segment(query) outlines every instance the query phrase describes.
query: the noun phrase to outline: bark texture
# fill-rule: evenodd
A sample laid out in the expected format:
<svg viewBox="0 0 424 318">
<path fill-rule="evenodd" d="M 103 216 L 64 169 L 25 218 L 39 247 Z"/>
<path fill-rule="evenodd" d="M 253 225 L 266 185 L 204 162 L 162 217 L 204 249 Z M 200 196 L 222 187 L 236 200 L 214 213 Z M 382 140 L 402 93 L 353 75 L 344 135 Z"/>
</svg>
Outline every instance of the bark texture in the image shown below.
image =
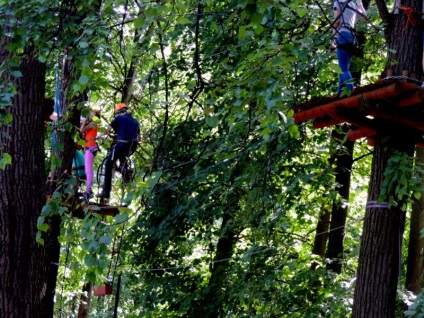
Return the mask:
<svg viewBox="0 0 424 318">
<path fill-rule="evenodd" d="M 391 144 L 382 145 L 381 138 L 378 138 L 375 145 L 371 176 L 368 197 L 368 208 L 366 209 L 357 276 L 352 317 L 389 318 L 395 315 L 395 302 L 398 278 L 400 272 L 401 256 L 400 252 L 402 239 L 405 215 L 403 211 L 396 207 L 389 208 L 384 207 L 384 203 L 377 203 L 384 179 L 384 172 L 388 162 L 396 147 L 400 145 L 400 141 L 395 141 Z M 413 147 L 412 143 L 409 148 L 398 149 L 410 154 Z M 407 146 L 404 141 L 403 146 Z"/>
<path fill-rule="evenodd" d="M 334 261 L 327 265 L 327 268 L 337 273 L 341 273 L 342 267 L 342 262 L 344 258 L 344 247 L 345 227 L 348 209 L 347 201 L 349 200 L 350 188 L 351 170 L 353 162 L 353 155 L 354 141 L 346 140 L 342 147 L 338 147 L 338 152 L 336 155 L 336 177 L 335 181 L 340 187 L 336 189 L 340 195 L 341 199 L 347 202 L 334 202 L 332 207 L 330 229 L 328 245 L 326 257 Z M 342 134 L 336 130 L 332 130 L 333 138 L 340 141 L 343 137 L 344 134 Z"/>
<path fill-rule="evenodd" d="M 422 30 L 420 27 L 421 22 L 422 0 L 407 0 L 401 1 L 402 7 L 414 10 L 412 14 L 407 14 L 407 10 L 399 9 L 397 14 L 392 14 L 382 8 L 386 5 L 386 1 L 378 0 L 376 2 L 379 8 L 380 14 L 385 25 L 385 34 L 388 50 L 388 61 L 386 67 L 388 69 L 392 69 L 395 76 L 401 75 L 404 70 L 408 71 L 408 76 L 414 75 L 419 78 L 422 74 Z"/>
<path fill-rule="evenodd" d="M 1 151 L 12 155 L 12 164 L 7 166 L 5 170 L 0 170 L 0 303 L 0 317 L 16 318 L 29 317 L 53 317 L 53 293 L 49 279 L 49 273 L 52 265 L 50 255 L 50 245 L 40 246 L 35 241 L 37 219 L 45 202 L 44 131 L 43 116 L 45 65 L 37 61 L 33 47 L 27 47 L 20 61 L 19 69 L 22 74 L 18 79 L 7 75 L 2 78 L 3 83 L 14 83 L 17 91 L 12 101 L 13 105 L 6 110 L 14 116 L 11 125 L 4 125 L 0 126 Z M 0 64 L 6 62 L 11 54 L 5 49 L 9 39 L 2 37 L 0 48 Z"/>
<path fill-rule="evenodd" d="M 419 200 L 412 204 L 408 250 L 406 281 L 406 288 L 415 294 L 417 294 L 421 291 L 424 267 L 423 260 L 423 254 L 424 242 L 421 236 L 421 231 L 424 227 L 424 192 Z M 416 164 L 419 165 L 424 163 L 424 148 L 417 148 L 416 153 Z"/>
</svg>

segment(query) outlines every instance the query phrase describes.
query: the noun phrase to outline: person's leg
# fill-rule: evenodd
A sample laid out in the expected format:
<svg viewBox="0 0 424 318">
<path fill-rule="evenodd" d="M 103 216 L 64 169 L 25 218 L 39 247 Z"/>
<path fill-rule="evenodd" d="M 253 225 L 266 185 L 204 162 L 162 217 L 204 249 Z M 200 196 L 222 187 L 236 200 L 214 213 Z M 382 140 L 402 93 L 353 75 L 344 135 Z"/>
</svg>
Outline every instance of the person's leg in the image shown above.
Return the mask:
<svg viewBox="0 0 424 318">
<path fill-rule="evenodd" d="M 127 167 L 125 165 L 127 159 L 130 153 L 131 148 L 131 144 L 129 143 L 119 143 L 118 145 L 117 143 L 116 156 L 118 161 L 119 159 L 119 170 L 122 175 L 122 181 L 125 185 L 128 181 L 127 174 L 126 176 L 126 171 Z"/>
<path fill-rule="evenodd" d="M 115 149 L 112 149 L 108 154 L 106 158 L 105 165 L 104 169 L 105 169 L 104 173 L 105 173 L 104 179 L 103 190 L 101 196 L 105 198 L 109 198 L 110 196 L 111 189 L 112 169 L 114 165 L 116 160 L 114 156 Z"/>
<path fill-rule="evenodd" d="M 90 149 L 86 148 L 84 154 L 85 173 L 86 175 L 86 192 L 90 194 L 91 188 L 92 190 L 94 171 L 93 173 L 94 155 Z"/>
<path fill-rule="evenodd" d="M 347 32 L 343 32 L 339 35 L 338 40 L 337 55 L 338 63 L 342 73 L 339 77 L 338 89 L 337 93 L 340 94 L 343 92 L 343 88 L 345 87 L 350 90 L 353 90 L 352 76 L 350 72 L 350 67 L 352 55 L 349 49 L 348 50 L 349 45 L 353 43 L 353 35 Z"/>
<path fill-rule="evenodd" d="M 350 72 L 351 55 L 349 51 L 342 49 L 337 48 L 337 52 L 338 62 L 342 73 L 339 77 L 338 94 L 342 93 L 344 87 L 348 88 L 350 90 L 354 89 L 353 88 L 353 84 L 351 83 L 352 79 L 352 76 Z"/>
<path fill-rule="evenodd" d="M 118 161 L 119 159 L 119 166 L 122 167 L 129 153 L 130 145 L 129 143 L 123 143 L 121 142 L 117 144 L 115 150 L 115 156 Z"/>
<path fill-rule="evenodd" d="M 103 193 L 99 196 L 105 198 L 110 198 L 112 178 L 112 169 L 118 159 L 121 166 L 125 161 L 126 157 L 128 153 L 129 145 L 126 143 L 118 143 L 114 146 L 113 150 L 109 152 L 105 165 L 105 176 L 103 188 Z"/>
</svg>

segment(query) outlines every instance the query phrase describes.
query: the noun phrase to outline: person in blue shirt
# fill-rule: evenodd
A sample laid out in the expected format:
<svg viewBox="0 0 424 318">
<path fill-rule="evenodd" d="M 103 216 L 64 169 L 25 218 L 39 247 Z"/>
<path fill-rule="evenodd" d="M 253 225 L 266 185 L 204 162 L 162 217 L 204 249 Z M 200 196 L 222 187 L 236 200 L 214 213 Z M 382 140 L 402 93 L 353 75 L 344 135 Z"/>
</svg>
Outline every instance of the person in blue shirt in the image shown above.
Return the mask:
<svg viewBox="0 0 424 318">
<path fill-rule="evenodd" d="M 103 190 L 100 194 L 96 195 L 101 198 L 109 198 L 110 196 L 111 187 L 112 169 L 118 159 L 120 164 L 122 164 L 126 161 L 127 157 L 131 155 L 135 150 L 140 139 L 140 128 L 139 123 L 128 111 L 127 105 L 123 103 L 119 103 L 115 107 L 114 111 L 115 117 L 109 125 L 105 134 L 106 134 L 113 129 L 117 136 L 117 142 L 109 152 L 106 158 L 105 169 L 105 176 L 104 181 Z"/>
</svg>

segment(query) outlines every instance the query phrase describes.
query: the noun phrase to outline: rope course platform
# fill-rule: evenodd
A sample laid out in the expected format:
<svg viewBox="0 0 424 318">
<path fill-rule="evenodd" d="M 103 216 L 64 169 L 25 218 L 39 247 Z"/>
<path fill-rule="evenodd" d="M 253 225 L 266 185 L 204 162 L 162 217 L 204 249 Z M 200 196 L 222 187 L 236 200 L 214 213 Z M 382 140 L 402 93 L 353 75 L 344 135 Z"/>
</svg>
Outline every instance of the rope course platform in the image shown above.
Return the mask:
<svg viewBox="0 0 424 318">
<path fill-rule="evenodd" d="M 88 204 L 83 201 L 82 199 L 78 199 L 78 201 L 74 206 L 72 210 L 72 216 L 77 218 L 84 219 L 85 215 L 84 209 L 88 209 L 89 212 L 98 214 L 104 216 L 110 216 L 114 217 L 118 214 L 120 213 L 119 210 L 122 206 L 111 206 L 101 203 L 97 203 L 89 202 Z"/>
<path fill-rule="evenodd" d="M 417 146 L 424 147 L 424 89 L 416 82 L 408 81 L 403 78 L 388 78 L 353 90 L 350 96 L 344 97 L 334 96 L 316 100 L 300 105 L 293 106 L 295 123 L 301 123 L 309 120 L 313 120 L 313 126 L 318 129 L 342 123 L 350 123 L 350 128 L 347 134 L 348 139 L 353 141 L 362 138 L 367 138 L 369 144 L 374 145 L 375 135 L 391 135 L 396 134 L 414 142 Z"/>
</svg>

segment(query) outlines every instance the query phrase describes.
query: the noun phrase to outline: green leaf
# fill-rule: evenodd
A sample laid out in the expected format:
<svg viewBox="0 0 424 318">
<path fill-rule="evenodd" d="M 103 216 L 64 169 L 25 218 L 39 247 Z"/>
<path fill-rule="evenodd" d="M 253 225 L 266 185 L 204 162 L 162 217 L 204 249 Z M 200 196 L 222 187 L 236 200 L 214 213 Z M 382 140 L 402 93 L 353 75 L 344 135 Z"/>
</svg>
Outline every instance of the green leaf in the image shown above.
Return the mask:
<svg viewBox="0 0 424 318">
<path fill-rule="evenodd" d="M 341 74 L 343 73 L 340 68 L 338 64 L 330 63 L 328 65 L 328 69 L 337 73 L 337 74 Z"/>
<path fill-rule="evenodd" d="M 44 240 L 41 236 L 41 232 L 39 230 L 36 234 L 36 242 L 41 245 L 44 245 Z"/>
<path fill-rule="evenodd" d="M 157 15 L 157 9 L 155 8 L 149 7 L 151 8 L 148 8 L 145 12 L 146 17 L 149 18 L 153 17 Z"/>
<path fill-rule="evenodd" d="M 288 129 L 289 134 L 293 137 L 297 137 L 298 135 L 298 126 L 296 125 L 290 125 Z"/>
<path fill-rule="evenodd" d="M 74 93 L 78 93 L 78 92 L 82 91 L 82 89 L 81 85 L 77 84 L 79 83 L 74 83 L 72 88 L 73 88 Z"/>
<path fill-rule="evenodd" d="M 84 258 L 84 261 L 85 265 L 89 267 L 94 266 L 94 265 L 96 261 L 96 259 L 94 257 L 90 255 L 86 255 Z"/>
<path fill-rule="evenodd" d="M 12 161 L 12 159 L 10 155 L 6 153 L 3 153 L 3 156 L 1 160 L 0 161 L 0 169 L 4 170 L 8 164 L 10 165 Z"/>
<path fill-rule="evenodd" d="M 49 230 L 49 225 L 47 223 L 43 223 L 39 225 L 37 225 L 38 230 L 39 230 L 43 232 L 47 232 L 48 228 Z"/>
<path fill-rule="evenodd" d="M 306 8 L 300 8 L 299 10 L 298 8 L 297 14 L 298 14 L 300 18 L 302 18 L 310 11 Z"/>
<path fill-rule="evenodd" d="M 205 118 L 206 124 L 211 127 L 212 127 L 212 128 L 217 126 L 219 122 L 219 120 L 217 116 L 209 116 Z"/>
<path fill-rule="evenodd" d="M 62 163 L 62 159 L 57 157 L 53 157 L 51 160 L 51 168 L 53 169 L 57 167 L 60 167 Z"/>
<path fill-rule="evenodd" d="M 182 25 L 189 24 L 191 22 L 187 17 L 183 15 L 183 16 L 178 17 L 177 19 L 177 23 L 182 24 Z"/>
<path fill-rule="evenodd" d="M 128 220 L 128 214 L 126 213 L 120 213 L 115 216 L 115 221 L 118 223 L 122 223 Z"/>
<path fill-rule="evenodd" d="M 84 41 L 79 43 L 79 47 L 83 49 L 88 47 L 90 45 L 86 42 Z"/>
<path fill-rule="evenodd" d="M 111 236 L 107 235 L 105 235 L 101 237 L 99 241 L 101 241 L 99 242 L 107 245 L 109 245 L 110 244 L 112 240 Z"/>
<path fill-rule="evenodd" d="M 11 123 L 13 120 L 13 115 L 11 113 L 7 113 L 5 117 L 4 116 L 3 121 L 7 124 Z"/>
<path fill-rule="evenodd" d="M 86 279 L 90 282 L 94 282 L 92 283 L 96 282 L 96 275 L 94 271 L 91 270 L 86 273 Z"/>
<path fill-rule="evenodd" d="M 137 17 L 134 21 L 134 27 L 139 28 L 143 27 L 144 23 L 144 19 L 143 16 L 141 16 Z"/>
<path fill-rule="evenodd" d="M 19 78 L 23 76 L 23 75 L 19 70 L 15 70 L 10 72 L 12 76 L 17 77 L 15 78 Z"/>
<path fill-rule="evenodd" d="M 153 188 L 158 182 L 162 174 L 162 171 L 157 171 L 153 173 L 153 176 L 146 181 L 150 188 Z"/>
<path fill-rule="evenodd" d="M 43 216 L 39 216 L 37 220 L 37 227 L 44 223 L 45 217 Z"/>
<path fill-rule="evenodd" d="M 241 26 L 240 28 L 239 26 L 238 37 L 240 40 L 244 40 L 246 37 L 246 28 L 245 26 Z"/>
<path fill-rule="evenodd" d="M 90 78 L 86 75 L 81 75 L 79 79 L 80 80 L 78 80 L 81 85 L 86 85 L 88 83 L 89 79 Z"/>
</svg>

